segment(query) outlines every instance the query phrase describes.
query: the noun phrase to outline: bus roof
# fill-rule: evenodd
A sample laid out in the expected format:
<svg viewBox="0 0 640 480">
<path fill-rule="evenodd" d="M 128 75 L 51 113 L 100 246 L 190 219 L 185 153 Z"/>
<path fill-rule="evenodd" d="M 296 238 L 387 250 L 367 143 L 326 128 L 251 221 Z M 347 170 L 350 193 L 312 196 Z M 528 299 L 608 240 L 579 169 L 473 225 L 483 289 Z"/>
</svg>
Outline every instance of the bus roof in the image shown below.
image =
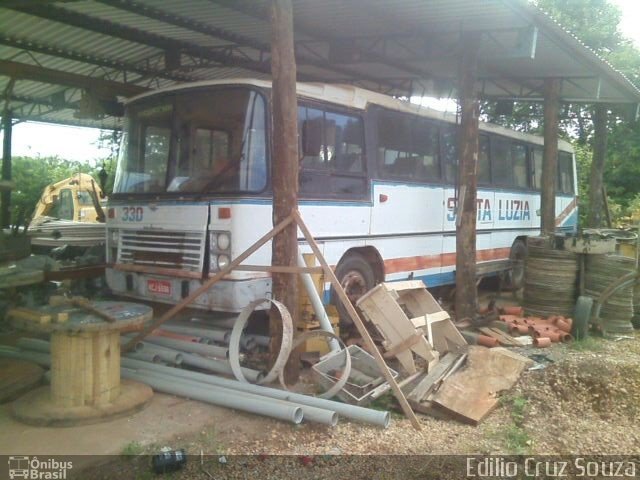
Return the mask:
<svg viewBox="0 0 640 480">
<path fill-rule="evenodd" d="M 350 85 L 317 83 L 307 83 L 297 82 L 297 96 L 312 99 L 361 110 L 365 110 L 368 105 L 378 105 L 392 110 L 410 113 L 431 119 L 445 121 L 449 123 L 456 123 L 456 115 L 398 99 L 379 93 Z M 214 80 L 186 83 L 147 92 L 129 99 L 126 103 L 131 103 L 143 98 L 163 93 L 179 91 L 210 86 L 230 85 L 243 85 L 271 89 L 272 85 L 270 81 L 250 78 Z M 541 136 L 523 133 L 495 124 L 480 121 L 480 131 L 491 132 L 525 142 L 544 145 L 544 140 Z M 559 148 L 565 151 L 574 152 L 571 143 L 559 138 Z"/>
</svg>

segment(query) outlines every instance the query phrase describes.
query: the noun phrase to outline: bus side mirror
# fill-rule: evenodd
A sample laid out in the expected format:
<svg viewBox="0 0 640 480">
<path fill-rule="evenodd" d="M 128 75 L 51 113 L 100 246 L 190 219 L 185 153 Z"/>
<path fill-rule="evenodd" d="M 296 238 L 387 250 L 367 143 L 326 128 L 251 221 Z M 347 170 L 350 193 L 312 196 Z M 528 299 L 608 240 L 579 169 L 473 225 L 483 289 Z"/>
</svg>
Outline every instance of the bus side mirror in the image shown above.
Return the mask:
<svg viewBox="0 0 640 480">
<path fill-rule="evenodd" d="M 306 157 L 319 157 L 322 146 L 322 133 L 321 122 L 314 120 L 305 120 L 302 124 L 302 155 Z"/>
</svg>

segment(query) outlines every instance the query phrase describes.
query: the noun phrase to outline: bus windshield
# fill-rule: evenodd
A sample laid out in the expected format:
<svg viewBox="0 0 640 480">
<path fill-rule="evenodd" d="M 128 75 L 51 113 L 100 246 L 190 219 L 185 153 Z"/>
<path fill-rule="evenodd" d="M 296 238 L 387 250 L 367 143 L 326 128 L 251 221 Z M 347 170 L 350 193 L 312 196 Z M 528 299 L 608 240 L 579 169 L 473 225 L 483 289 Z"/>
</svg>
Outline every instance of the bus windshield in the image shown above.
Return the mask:
<svg viewBox="0 0 640 480">
<path fill-rule="evenodd" d="M 184 92 L 144 99 L 127 108 L 127 119 L 118 161 L 114 190 L 115 194 L 138 194 L 187 193 L 199 194 L 229 192 L 259 192 L 265 188 L 267 175 L 266 120 L 264 98 L 258 93 L 245 88 L 230 87 Z"/>
</svg>

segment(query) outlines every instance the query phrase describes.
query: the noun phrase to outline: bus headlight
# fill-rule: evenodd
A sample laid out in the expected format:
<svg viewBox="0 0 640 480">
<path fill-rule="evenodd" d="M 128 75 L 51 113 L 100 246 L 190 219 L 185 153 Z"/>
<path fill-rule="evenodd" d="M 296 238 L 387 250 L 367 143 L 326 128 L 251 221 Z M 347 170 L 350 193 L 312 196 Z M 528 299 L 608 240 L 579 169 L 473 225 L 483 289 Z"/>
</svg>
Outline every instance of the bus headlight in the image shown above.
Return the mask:
<svg viewBox="0 0 640 480">
<path fill-rule="evenodd" d="M 230 264 L 230 260 L 229 256 L 225 255 L 219 255 L 217 258 L 217 266 L 219 270 L 221 270 L 225 268 Z"/>
<path fill-rule="evenodd" d="M 230 236 L 226 233 L 221 233 L 217 235 L 217 249 L 222 250 L 227 250 L 230 246 Z"/>
</svg>

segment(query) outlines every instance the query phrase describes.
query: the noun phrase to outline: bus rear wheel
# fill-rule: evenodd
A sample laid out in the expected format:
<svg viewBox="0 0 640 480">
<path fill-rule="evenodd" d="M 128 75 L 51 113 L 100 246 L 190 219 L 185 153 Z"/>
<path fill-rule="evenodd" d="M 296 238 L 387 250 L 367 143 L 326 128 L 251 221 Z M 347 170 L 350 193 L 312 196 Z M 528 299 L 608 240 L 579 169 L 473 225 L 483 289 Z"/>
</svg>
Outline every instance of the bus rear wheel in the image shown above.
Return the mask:
<svg viewBox="0 0 640 480">
<path fill-rule="evenodd" d="M 524 241 L 519 239 L 514 241 L 511 250 L 509 258 L 510 260 L 510 269 L 508 277 L 508 285 L 511 290 L 519 290 L 524 287 L 525 267 L 525 260 L 527 253 L 527 248 Z"/>
<path fill-rule="evenodd" d="M 338 280 L 342 286 L 350 301 L 354 306 L 359 298 L 375 286 L 376 282 L 373 268 L 367 260 L 361 255 L 356 253 L 352 253 L 339 262 L 337 267 L 335 273 Z M 332 289 L 332 300 L 336 307 L 340 318 L 340 322 L 345 325 L 351 325 L 352 321 L 345 307 L 338 297 L 334 289 Z"/>
</svg>

